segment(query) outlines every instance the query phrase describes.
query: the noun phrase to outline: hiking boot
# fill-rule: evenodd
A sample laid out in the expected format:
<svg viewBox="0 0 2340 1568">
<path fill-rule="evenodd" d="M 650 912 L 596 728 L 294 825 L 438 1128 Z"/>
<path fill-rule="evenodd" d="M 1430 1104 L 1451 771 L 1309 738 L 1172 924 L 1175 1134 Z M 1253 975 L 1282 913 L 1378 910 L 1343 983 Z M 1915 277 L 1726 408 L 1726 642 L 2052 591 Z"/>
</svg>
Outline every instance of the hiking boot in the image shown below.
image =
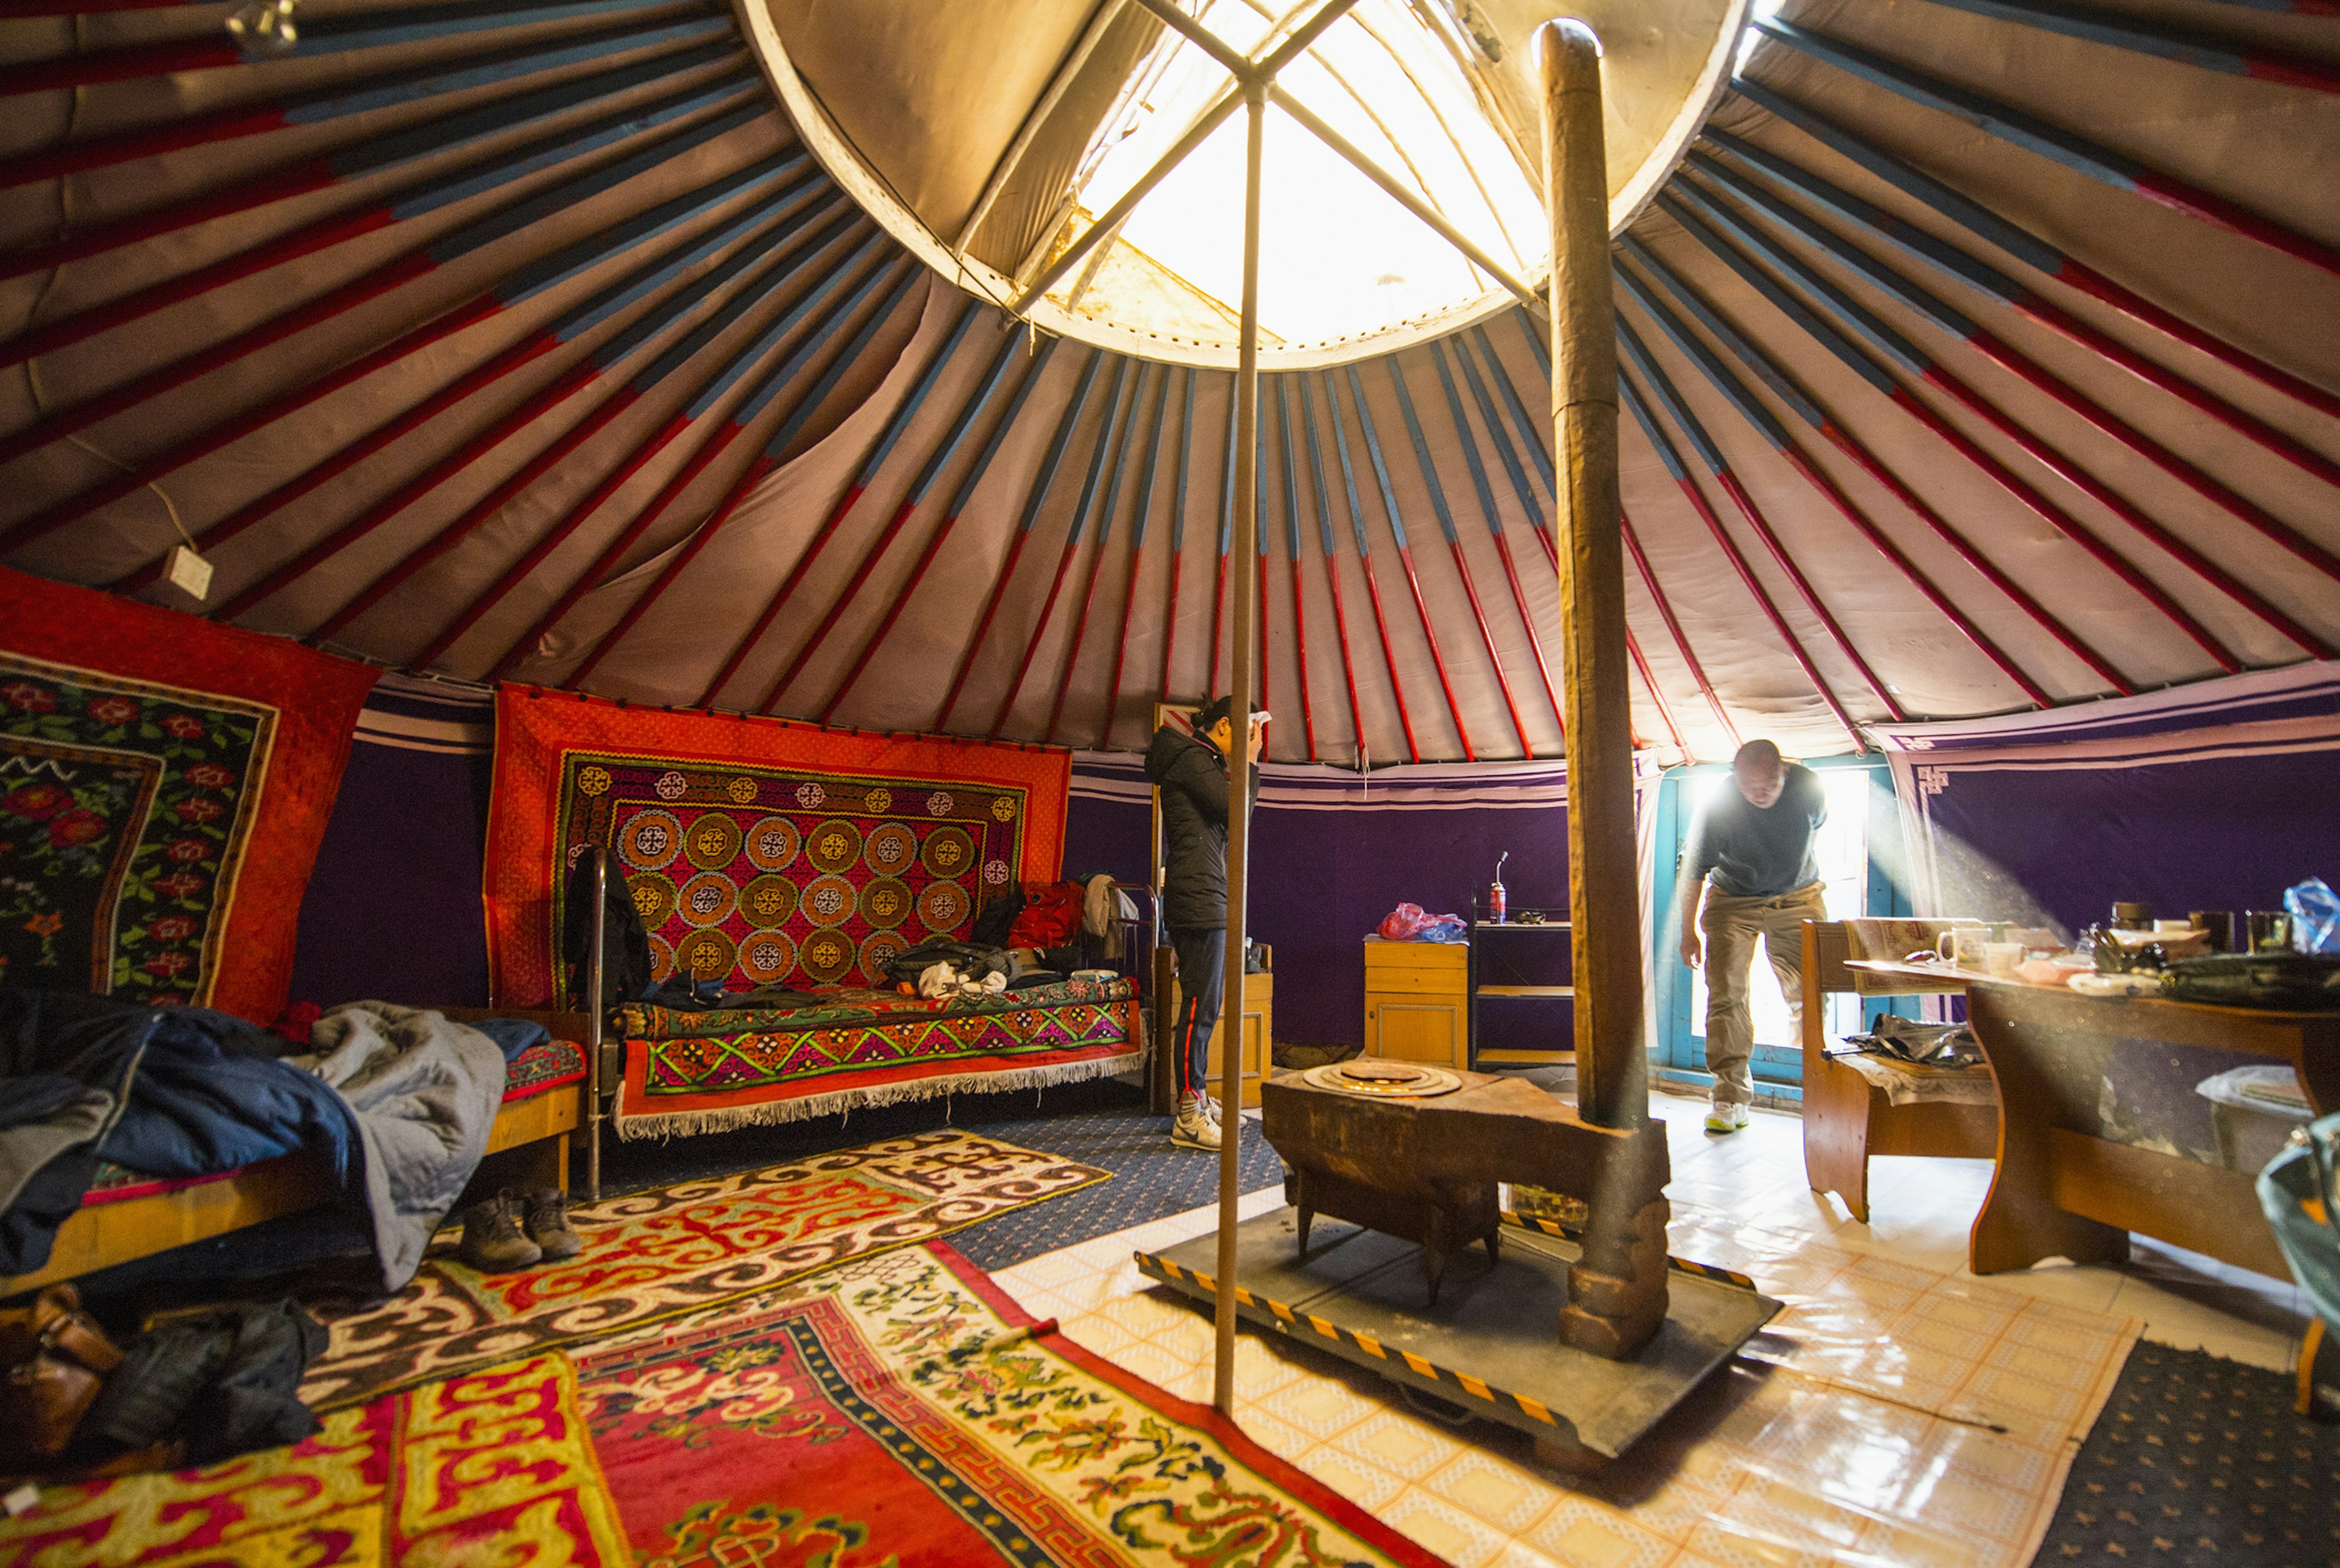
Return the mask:
<svg viewBox="0 0 2340 1568">
<path fill-rule="evenodd" d="M 463 1214 L 463 1230 L 458 1255 L 461 1262 L 483 1273 L 511 1272 L 537 1265 L 544 1255 L 542 1248 L 521 1233 L 517 1203 L 509 1192 L 501 1192 L 493 1197 L 475 1205 Z"/>
<path fill-rule="evenodd" d="M 1204 1108 L 1207 1102 L 1205 1096 L 1189 1095 L 1182 1098 L 1171 1134 L 1174 1146 L 1216 1152 L 1221 1146 L 1222 1137 L 1220 1125 L 1209 1116 Z"/>
<path fill-rule="evenodd" d="M 1720 1135 L 1731 1133 L 1745 1128 L 1750 1121 L 1748 1107 L 1743 1104 L 1716 1103 L 1705 1121 L 1705 1129 L 1708 1133 Z"/>
<path fill-rule="evenodd" d="M 554 1262 L 574 1257 L 583 1249 L 582 1238 L 570 1227 L 567 1215 L 568 1193 L 555 1189 L 543 1189 L 525 1194 L 525 1230 L 528 1239 L 539 1245 L 543 1262 Z"/>
</svg>

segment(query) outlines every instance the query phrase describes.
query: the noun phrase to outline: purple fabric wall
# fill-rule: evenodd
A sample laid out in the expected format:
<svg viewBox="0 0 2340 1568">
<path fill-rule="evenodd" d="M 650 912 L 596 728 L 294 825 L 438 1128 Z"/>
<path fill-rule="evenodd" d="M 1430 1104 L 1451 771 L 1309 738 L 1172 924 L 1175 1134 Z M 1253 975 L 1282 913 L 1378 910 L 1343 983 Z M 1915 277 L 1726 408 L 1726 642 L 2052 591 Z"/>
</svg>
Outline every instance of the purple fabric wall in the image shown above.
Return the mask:
<svg viewBox="0 0 2340 1568">
<path fill-rule="evenodd" d="M 1946 858 L 1940 874 L 1944 908 L 1994 911 L 2006 898 L 2004 880 L 2022 889 L 2051 920 L 2071 933 L 2107 918 L 2115 900 L 2147 900 L 2161 918 L 2180 918 L 2192 909 L 2278 909 L 2285 888 L 2312 875 L 2340 884 L 2340 790 L 2333 781 L 2334 753 L 2226 758 L 2083 771 L 2024 769 L 1962 772 L 1929 803 L 1935 836 L 1964 849 Z"/>
<path fill-rule="evenodd" d="M 2279 908 L 2285 888 L 2313 875 L 2340 884 L 2340 663 L 2295 665 L 2132 698 L 1998 719 L 1882 729 L 1916 860 L 1909 879 L 1919 913 L 1991 915 L 2051 922 L 2072 933 L 2106 918 L 2114 900 L 2147 900 L 2164 918 L 2199 909 Z"/>
<path fill-rule="evenodd" d="M 1392 769 L 1373 774 L 1370 785 L 1332 769 L 1272 767 L 1266 771 L 1255 821 L 1251 935 L 1275 949 L 1277 1037 L 1284 1041 L 1358 1043 L 1363 1039 L 1363 938 L 1403 900 L 1468 918 L 1471 898 L 1483 893 L 1501 853 L 1510 850 L 1504 878 L 1511 908 L 1564 907 L 1568 897 L 1565 796 L 1558 764 Z M 1067 830 L 1066 871 L 1103 870 L 1141 884 L 1149 873 L 1149 803 L 1141 771 L 1132 759 L 1084 755 L 1076 759 Z M 1482 1046 L 1566 1047 L 1570 1017 L 1566 1006 L 1499 1001 L 1482 1010 Z M 1557 982 L 1560 938 L 1515 938 L 1522 983 Z"/>
<path fill-rule="evenodd" d="M 487 741 L 492 711 L 485 700 L 387 677 L 361 715 L 350 759 L 300 913 L 291 997 L 326 1006 L 362 998 L 411 1004 L 484 1005 L 489 1001 L 481 888 L 481 861 L 491 759 Z"/>
</svg>

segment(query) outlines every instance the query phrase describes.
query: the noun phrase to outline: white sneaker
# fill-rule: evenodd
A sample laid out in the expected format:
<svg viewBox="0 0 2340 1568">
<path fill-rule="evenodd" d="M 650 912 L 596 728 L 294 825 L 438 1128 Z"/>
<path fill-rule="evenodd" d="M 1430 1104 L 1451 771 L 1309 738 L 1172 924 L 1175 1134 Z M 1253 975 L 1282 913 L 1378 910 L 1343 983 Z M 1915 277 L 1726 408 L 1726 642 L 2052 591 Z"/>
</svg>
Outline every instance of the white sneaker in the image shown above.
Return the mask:
<svg viewBox="0 0 2340 1568">
<path fill-rule="evenodd" d="M 1705 1121 L 1705 1130 L 1710 1134 L 1728 1134 L 1747 1127 L 1750 1120 L 1748 1107 L 1743 1104 L 1728 1104 L 1717 1103 Z"/>
<path fill-rule="evenodd" d="M 1223 1121 L 1221 1102 L 1207 1094 L 1201 1095 L 1205 1113 L 1214 1126 L 1221 1125 Z"/>
<path fill-rule="evenodd" d="M 1172 1141 L 1176 1146 L 1211 1151 L 1219 1150 L 1222 1141 L 1220 1125 L 1205 1112 L 1203 1107 L 1208 1103 L 1203 1096 L 1191 1095 L 1182 1099 L 1172 1131 Z"/>
</svg>

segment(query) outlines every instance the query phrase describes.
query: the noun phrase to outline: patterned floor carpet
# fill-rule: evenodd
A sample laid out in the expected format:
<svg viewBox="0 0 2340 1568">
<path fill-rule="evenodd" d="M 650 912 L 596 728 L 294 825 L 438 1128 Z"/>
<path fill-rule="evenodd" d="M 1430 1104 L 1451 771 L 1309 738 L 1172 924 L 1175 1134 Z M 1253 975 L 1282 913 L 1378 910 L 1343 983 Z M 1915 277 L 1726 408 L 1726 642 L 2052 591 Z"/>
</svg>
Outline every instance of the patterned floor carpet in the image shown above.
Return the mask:
<svg viewBox="0 0 2340 1568">
<path fill-rule="evenodd" d="M 979 1223 L 952 1236 L 955 1246 L 980 1267 L 995 1269 L 1214 1201 L 1219 1163 L 1213 1155 L 1173 1146 L 1166 1119 L 1147 1114 L 1142 1091 L 1108 1079 L 1040 1091 L 923 1102 L 808 1122 L 657 1142 L 610 1143 L 604 1151 L 604 1193 L 620 1193 L 671 1185 L 949 1126 L 1112 1171 L 1112 1179 Z M 1247 1123 L 1242 1146 L 1244 1192 L 1279 1183 L 1283 1166 L 1253 1122 Z"/>
<path fill-rule="evenodd" d="M 2193 1351 L 2141 1343 L 2135 1347 L 2097 1423 L 2079 1453 L 2035 1563 L 2147 1562 L 2180 1568 L 2315 1568 L 2340 1562 L 2340 1425 L 2308 1422 L 2293 1413 L 2290 1377 Z"/>
</svg>

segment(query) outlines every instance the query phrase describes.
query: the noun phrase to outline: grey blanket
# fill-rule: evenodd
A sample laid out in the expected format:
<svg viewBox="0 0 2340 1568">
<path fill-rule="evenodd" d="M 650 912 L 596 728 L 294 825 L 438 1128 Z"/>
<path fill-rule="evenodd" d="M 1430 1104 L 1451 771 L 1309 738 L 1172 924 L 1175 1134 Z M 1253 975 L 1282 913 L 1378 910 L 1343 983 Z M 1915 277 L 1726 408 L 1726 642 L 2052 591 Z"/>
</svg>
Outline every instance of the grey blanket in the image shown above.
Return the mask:
<svg viewBox="0 0 2340 1568">
<path fill-rule="evenodd" d="M 363 1147 L 366 1190 L 384 1291 L 401 1290 L 417 1269 L 432 1235 L 464 1187 L 484 1153 L 505 1085 L 504 1055 L 489 1037 L 432 1011 L 367 1000 L 335 1007 L 312 1025 L 313 1055 L 286 1058 L 313 1072 L 340 1093 L 356 1112 Z"/>
</svg>

